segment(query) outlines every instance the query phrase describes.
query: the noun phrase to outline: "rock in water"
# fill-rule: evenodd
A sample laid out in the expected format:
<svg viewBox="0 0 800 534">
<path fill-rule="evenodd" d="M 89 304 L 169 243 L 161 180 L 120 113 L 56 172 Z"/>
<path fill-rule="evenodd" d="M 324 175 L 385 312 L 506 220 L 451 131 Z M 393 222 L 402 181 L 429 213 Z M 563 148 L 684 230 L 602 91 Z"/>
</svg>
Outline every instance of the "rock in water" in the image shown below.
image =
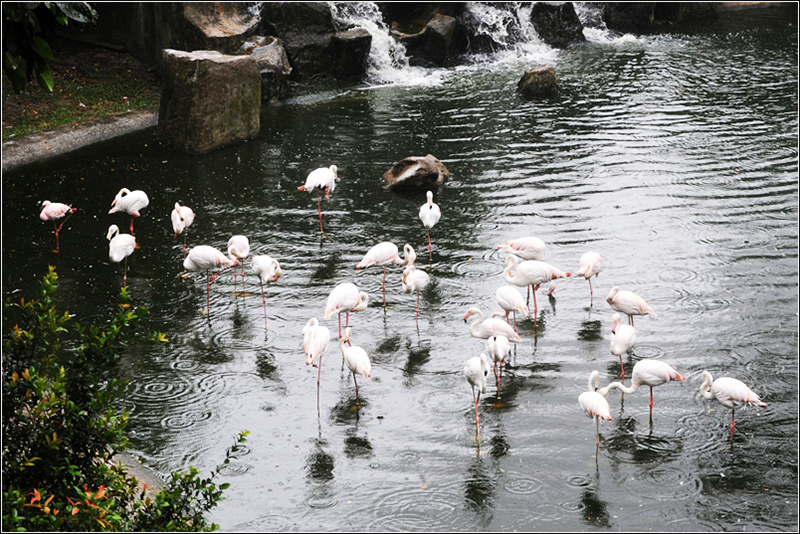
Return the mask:
<svg viewBox="0 0 800 534">
<path fill-rule="evenodd" d="M 424 157 L 414 156 L 407 157 L 385 172 L 383 176 L 386 182 L 386 187 L 390 189 L 426 189 L 437 188 L 450 178 L 450 173 L 442 162 L 432 155 L 428 154 Z"/>
<path fill-rule="evenodd" d="M 553 66 L 538 66 L 527 71 L 519 81 L 517 87 L 517 91 L 524 99 L 531 100 L 537 98 L 549 98 L 558 95 L 558 87 Z"/>
<path fill-rule="evenodd" d="M 191 52 L 166 49 L 162 52 L 164 68 L 159 111 L 158 134 L 163 141 L 192 153 L 206 153 L 217 148 L 254 137 L 260 130 L 261 90 L 261 79 L 257 62 L 250 56 L 234 56 L 206 50 Z"/>
</svg>

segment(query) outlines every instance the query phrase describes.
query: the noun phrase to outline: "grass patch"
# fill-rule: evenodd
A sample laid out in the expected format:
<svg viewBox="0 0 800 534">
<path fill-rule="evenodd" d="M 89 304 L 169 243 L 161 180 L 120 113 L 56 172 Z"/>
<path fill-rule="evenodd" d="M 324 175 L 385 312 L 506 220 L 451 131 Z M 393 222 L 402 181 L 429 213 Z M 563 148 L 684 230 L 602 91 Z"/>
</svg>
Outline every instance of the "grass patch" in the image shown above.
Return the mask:
<svg viewBox="0 0 800 534">
<path fill-rule="evenodd" d="M 97 48 L 78 47 L 74 46 L 56 52 L 57 61 L 52 67 L 56 84 L 52 93 L 45 92 L 34 82 L 29 84 L 21 94 L 14 94 L 9 81 L 3 77 L 3 119 L 2 142 L 29 134 L 69 125 L 76 127 L 84 123 L 110 115 L 156 106 L 159 102 L 160 84 L 153 71 L 144 64 L 128 54 Z"/>
</svg>

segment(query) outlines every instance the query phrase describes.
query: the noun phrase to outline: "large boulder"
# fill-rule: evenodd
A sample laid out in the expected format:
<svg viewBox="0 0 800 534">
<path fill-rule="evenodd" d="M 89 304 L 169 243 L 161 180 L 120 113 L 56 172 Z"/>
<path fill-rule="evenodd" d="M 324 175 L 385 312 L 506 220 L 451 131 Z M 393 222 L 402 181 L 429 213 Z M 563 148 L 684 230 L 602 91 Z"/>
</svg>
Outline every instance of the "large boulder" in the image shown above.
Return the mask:
<svg viewBox="0 0 800 534">
<path fill-rule="evenodd" d="M 261 78 L 261 102 L 275 102 L 285 99 L 288 95 L 289 91 L 288 87 L 289 79 L 292 69 L 286 52 L 280 39 L 270 36 L 257 36 L 245 42 L 237 53 L 244 55 L 250 55 L 258 65 Z"/>
<path fill-rule="evenodd" d="M 383 174 L 388 189 L 434 189 L 439 187 L 450 177 L 450 173 L 442 162 L 432 155 L 428 154 L 424 157 L 413 156 L 407 157 L 396 164 Z"/>
<path fill-rule="evenodd" d="M 517 91 L 524 99 L 529 100 L 540 98 L 551 98 L 557 96 L 559 92 L 554 68 L 551 66 L 539 66 L 527 70 L 518 82 Z"/>
<path fill-rule="evenodd" d="M 331 72 L 335 78 L 343 80 L 353 79 L 357 80 L 363 78 L 367 70 L 372 41 L 372 35 L 365 29 L 359 27 L 349 31 L 334 33 L 331 43 Z"/>
<path fill-rule="evenodd" d="M 268 34 L 278 36 L 283 42 L 293 69 L 292 80 L 307 81 L 316 78 L 329 76 L 331 63 L 331 42 L 336 30 L 329 5 L 321 2 L 263 2 L 261 9 L 261 18 L 264 29 Z"/>
<path fill-rule="evenodd" d="M 217 148 L 253 137 L 260 132 L 261 80 L 258 65 L 252 57 L 225 55 L 216 51 L 198 51 L 190 52 L 168 49 L 163 51 L 163 64 L 162 87 L 159 112 L 158 134 L 163 141 L 191 153 L 206 153 Z"/>
<path fill-rule="evenodd" d="M 445 65 L 450 55 L 450 49 L 456 27 L 456 20 L 452 17 L 436 13 L 429 19 L 422 30 L 417 33 L 406 33 L 400 30 L 399 25 L 393 24 L 392 35 L 405 45 L 406 53 L 411 66 L 440 67 Z"/>
<path fill-rule="evenodd" d="M 583 26 L 576 13 L 572 2 L 562 2 L 558 3 L 548 2 L 536 2 L 533 6 L 530 17 L 533 26 L 542 41 L 551 46 L 559 48 L 565 48 L 571 44 L 585 42 L 586 38 L 583 33 Z"/>
</svg>

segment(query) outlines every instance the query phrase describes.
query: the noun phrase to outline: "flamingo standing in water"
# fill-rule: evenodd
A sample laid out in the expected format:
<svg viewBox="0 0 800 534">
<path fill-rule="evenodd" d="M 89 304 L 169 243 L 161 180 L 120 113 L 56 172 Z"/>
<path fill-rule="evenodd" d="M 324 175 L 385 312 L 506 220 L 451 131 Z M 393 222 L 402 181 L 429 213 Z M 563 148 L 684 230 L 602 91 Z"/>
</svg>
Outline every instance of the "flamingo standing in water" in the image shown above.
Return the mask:
<svg viewBox="0 0 800 534">
<path fill-rule="evenodd" d="M 599 420 L 604 419 L 608 421 L 612 420 L 609 404 L 602 393 L 597 391 L 600 383 L 598 370 L 594 370 L 590 375 L 588 382 L 588 390 L 580 394 L 578 401 L 584 412 L 587 416 L 596 420 L 596 455 L 599 451 Z"/>
<path fill-rule="evenodd" d="M 239 265 L 239 260 L 233 255 L 227 256 L 217 249 L 213 247 L 205 245 L 200 245 L 191 249 L 184 260 L 183 265 L 186 270 L 192 272 L 206 271 L 207 275 L 207 311 L 210 312 L 210 283 L 215 280 L 217 275 L 230 268 L 234 268 Z M 222 268 L 215 273 L 211 274 L 211 269 Z"/>
<path fill-rule="evenodd" d="M 318 368 L 317 391 L 317 400 L 319 405 L 319 396 L 321 373 L 321 360 L 323 355 L 327 350 L 330 338 L 330 332 L 327 327 L 321 326 L 315 317 L 308 320 L 302 331 L 303 337 L 303 348 L 306 355 L 306 365 L 310 364 Z"/>
<path fill-rule="evenodd" d="M 349 312 L 360 312 L 366 309 L 369 303 L 369 297 L 367 293 L 359 290 L 355 283 L 344 282 L 337 285 L 331 292 L 328 297 L 323 317 L 327 320 L 335 314 L 337 314 L 339 321 L 339 336 L 340 340 L 342 336 L 341 327 L 341 314 L 346 313 L 346 328 L 349 328 Z"/>
<path fill-rule="evenodd" d="M 345 343 L 350 343 L 350 338 L 351 328 L 347 327 L 345 330 L 345 336 L 339 340 L 339 345 L 346 363 L 349 369 L 353 374 L 357 402 L 359 397 L 356 375 L 360 374 L 369 379 L 371 375 L 371 366 L 369 358 L 365 350 L 358 346 L 353 345 L 345 347 Z"/>
<path fill-rule="evenodd" d="M 60 250 L 59 243 L 59 233 L 64 224 L 68 219 L 77 209 L 62 203 L 55 203 L 45 200 L 42 204 L 42 209 L 39 216 L 42 221 L 53 221 L 56 240 L 56 251 Z M 66 214 L 66 218 L 57 228 L 55 221 L 65 216 Z"/>
<path fill-rule="evenodd" d="M 476 356 L 469 359 L 465 362 L 464 371 L 464 375 L 472 390 L 475 410 L 476 436 L 479 436 L 479 426 L 480 418 L 478 410 L 478 405 L 481 393 L 485 393 L 486 385 L 486 380 L 490 368 L 487 355 L 481 352 L 480 356 Z M 478 391 L 476 395 L 476 387 Z"/>
<path fill-rule="evenodd" d="M 404 269 L 402 277 L 402 288 L 404 292 L 409 293 L 416 292 L 417 294 L 416 315 L 415 315 L 417 322 L 420 308 L 421 290 L 425 288 L 430 281 L 430 276 L 424 271 L 416 268 L 412 262 Z"/>
<path fill-rule="evenodd" d="M 332 165 L 327 168 L 319 168 L 314 170 L 307 176 L 305 184 L 298 187 L 297 191 L 307 191 L 310 193 L 316 190 L 318 198 L 318 213 L 320 221 L 320 231 L 323 235 L 323 223 L 321 211 L 321 194 L 324 190 L 326 200 L 329 200 L 330 194 L 334 191 L 336 182 L 339 180 L 338 175 L 338 169 L 336 165 Z"/>
<path fill-rule="evenodd" d="M 618 286 L 614 286 L 610 291 L 606 299 L 610 306 L 616 311 L 624 313 L 628 315 L 628 320 L 630 325 L 634 326 L 633 315 L 647 315 L 656 316 L 656 312 L 652 309 L 644 299 L 635 293 L 627 290 L 620 291 Z"/>
<path fill-rule="evenodd" d="M 715 380 L 709 371 L 703 371 L 703 382 L 700 389 L 702 397 L 711 400 L 715 399 L 725 406 L 732 409 L 732 422 L 730 428 L 730 439 L 732 445 L 735 427 L 735 408 L 738 406 L 747 405 L 763 407 L 768 407 L 747 385 L 736 379 L 728 377 L 722 377 Z"/>
<path fill-rule="evenodd" d="M 124 274 L 123 278 L 124 282 L 123 286 L 127 288 L 127 257 L 132 254 L 136 246 L 136 241 L 134 236 L 130 234 L 119 234 L 119 228 L 115 225 L 110 225 L 106 236 L 109 241 L 109 258 L 112 262 L 117 263 L 124 261 Z"/>
<path fill-rule="evenodd" d="M 611 325 L 612 337 L 610 347 L 611 353 L 620 358 L 621 379 L 624 383 L 625 373 L 622 359 L 622 355 L 630 350 L 634 345 L 636 337 L 636 330 L 632 325 L 620 324 L 621 318 L 620 313 L 614 313 L 612 317 L 612 327 Z"/>
<path fill-rule="evenodd" d="M 542 261 L 545 259 L 546 245 L 540 238 L 530 236 L 528 237 L 523 237 L 510 240 L 497 247 L 500 252 L 504 252 L 512 254 L 524 260 L 537 260 Z"/>
<path fill-rule="evenodd" d="M 582 255 L 579 262 L 580 267 L 576 274 L 578 276 L 582 276 L 589 282 L 590 292 L 590 306 L 593 299 L 593 289 L 591 281 L 592 276 L 597 277 L 601 271 L 602 263 L 602 258 L 597 252 L 590 251 Z"/>
<path fill-rule="evenodd" d="M 275 283 L 283 274 L 278 261 L 267 255 L 254 255 L 251 260 L 252 269 L 259 277 L 262 295 L 262 302 L 264 307 L 265 323 L 267 323 L 266 301 L 264 291 L 264 283 Z"/>
<path fill-rule="evenodd" d="M 653 387 L 661 385 L 674 380 L 684 381 L 684 378 L 671 366 L 659 360 L 644 359 L 637 362 L 634 366 L 632 376 L 632 382 L 631 387 L 627 387 L 619 382 L 613 382 L 598 391 L 604 398 L 611 389 L 618 389 L 625 393 L 633 393 L 642 385 L 650 387 L 650 416 L 652 422 L 653 392 Z"/>
<path fill-rule="evenodd" d="M 497 335 L 503 335 L 511 342 L 516 343 L 521 342 L 521 338 L 508 323 L 496 318 L 489 318 L 484 320 L 483 312 L 477 307 L 474 306 L 469 308 L 463 318 L 466 323 L 471 315 L 476 315 L 479 317 L 474 322 L 470 324 L 470 333 L 473 337 L 481 339 L 487 339 L 492 336 Z"/>
<path fill-rule="evenodd" d="M 145 208 L 149 205 L 149 199 L 145 192 L 138 190 L 131 191 L 126 188 L 122 188 L 115 197 L 112 202 L 110 211 L 107 213 L 124 212 L 131 215 L 130 231 L 131 235 L 135 234 L 133 225 L 134 217 L 140 217 L 139 211 Z"/>
<path fill-rule="evenodd" d="M 248 238 L 243 235 L 234 235 L 229 240 L 227 244 L 227 249 L 228 255 L 236 257 L 240 262 L 242 279 L 243 281 L 243 290 L 244 292 L 245 277 L 245 273 L 243 261 L 250 253 L 250 246 Z M 236 279 L 237 273 L 234 268 L 234 276 L 235 288 L 236 286 Z"/>
<path fill-rule="evenodd" d="M 196 216 L 192 209 L 187 206 L 181 206 L 177 201 L 171 214 L 171 218 L 174 234 L 174 238 L 176 238 L 182 233 L 184 233 L 183 255 L 184 259 L 186 255 L 186 241 L 189 226 L 193 223 L 195 216 Z"/>
<path fill-rule="evenodd" d="M 495 294 L 496 300 L 499 305 L 505 312 L 505 314 L 498 312 L 493 313 L 491 317 L 504 316 L 509 323 L 509 316 L 513 311 L 514 317 L 514 322 L 513 327 L 516 332 L 516 311 L 523 312 L 526 316 L 530 315 L 529 310 L 521 294 L 514 287 L 506 285 L 498 288 Z"/>
<path fill-rule="evenodd" d="M 411 246 L 407 243 L 404 247 L 404 259 L 400 259 L 397 246 L 390 242 L 382 242 L 372 246 L 355 268 L 360 269 L 375 265 L 380 265 L 384 267 L 384 274 L 382 283 L 382 287 L 384 300 L 384 309 L 386 305 L 386 287 L 385 285 L 388 266 L 393 264 L 400 265 L 407 265 L 414 262 L 416 258 L 416 254 Z"/>
<path fill-rule="evenodd" d="M 432 244 L 430 236 L 430 230 L 437 224 L 441 217 L 441 211 L 438 205 L 433 202 L 433 194 L 431 190 L 426 192 L 427 202 L 420 207 L 419 216 L 420 219 L 427 231 L 430 258 L 432 259 Z"/>
<path fill-rule="evenodd" d="M 500 380 L 502 373 L 502 366 L 504 365 L 506 357 L 510 351 L 510 343 L 507 337 L 500 334 L 495 334 L 486 339 L 487 350 L 494 363 L 493 367 L 496 378 L 497 388 L 498 394 L 500 389 Z"/>
<path fill-rule="evenodd" d="M 527 260 L 520 263 L 516 256 L 512 254 L 506 258 L 503 275 L 506 282 L 522 287 L 532 287 L 533 291 L 534 307 L 534 320 L 536 321 L 538 317 L 538 306 L 536 300 L 536 292 L 542 283 L 549 282 L 553 279 L 569 277 L 572 273 L 566 272 L 566 273 L 546 262 L 537 260 Z"/>
</svg>

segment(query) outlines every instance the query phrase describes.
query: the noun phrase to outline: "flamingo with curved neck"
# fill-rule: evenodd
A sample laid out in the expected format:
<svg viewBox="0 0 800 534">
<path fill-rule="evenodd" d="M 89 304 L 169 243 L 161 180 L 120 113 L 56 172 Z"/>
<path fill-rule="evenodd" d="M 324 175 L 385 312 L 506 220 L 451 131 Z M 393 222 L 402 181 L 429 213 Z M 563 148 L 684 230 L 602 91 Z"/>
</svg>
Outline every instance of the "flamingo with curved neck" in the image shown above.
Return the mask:
<svg viewBox="0 0 800 534">
<path fill-rule="evenodd" d="M 728 377 L 722 377 L 715 380 L 709 371 L 704 371 L 702 375 L 703 377 L 703 382 L 700 389 L 701 395 L 705 398 L 711 400 L 716 400 L 732 410 L 732 422 L 730 428 L 730 439 L 732 445 L 735 426 L 735 408 L 738 406 L 747 405 L 763 407 L 768 407 L 747 385 L 736 379 Z"/>
<path fill-rule="evenodd" d="M 599 372 L 595 369 L 590 375 L 588 381 L 588 390 L 580 394 L 578 401 L 587 416 L 596 420 L 597 426 L 596 432 L 597 436 L 596 447 L 599 452 L 599 420 L 604 419 L 609 421 L 612 420 L 609 405 L 602 390 L 598 391 L 600 382 L 599 377 Z"/>
<path fill-rule="evenodd" d="M 623 384 L 619 382 L 613 382 L 598 391 L 603 397 L 612 389 L 618 389 L 625 393 L 634 393 L 641 386 L 650 386 L 650 415 L 652 419 L 653 395 L 653 387 L 661 385 L 674 380 L 681 381 L 685 380 L 674 368 L 659 360 L 647 360 L 641 360 L 635 364 L 633 369 L 631 386 L 627 387 Z"/>
</svg>

